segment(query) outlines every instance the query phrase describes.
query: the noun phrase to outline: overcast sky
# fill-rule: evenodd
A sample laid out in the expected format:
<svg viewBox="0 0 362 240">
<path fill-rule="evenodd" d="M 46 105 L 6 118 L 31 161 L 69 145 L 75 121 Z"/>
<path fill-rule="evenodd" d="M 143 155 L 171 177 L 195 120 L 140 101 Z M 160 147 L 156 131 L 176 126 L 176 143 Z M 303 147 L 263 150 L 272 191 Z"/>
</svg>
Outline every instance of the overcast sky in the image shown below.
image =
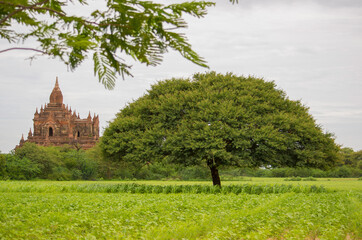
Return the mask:
<svg viewBox="0 0 362 240">
<path fill-rule="evenodd" d="M 239 5 L 232 5 L 226 0 L 218 0 L 216 7 L 210 8 L 207 16 L 202 19 L 187 18 L 190 27 L 185 31 L 195 51 L 207 60 L 211 70 L 223 73 L 232 72 L 237 75 L 252 75 L 270 81 L 275 81 L 278 87 L 284 90 L 291 99 L 300 100 L 310 108 L 310 112 L 325 131 L 334 133 L 338 144 L 358 150 L 362 150 L 362 0 L 239 0 Z M 73 72 L 68 71 L 65 65 L 56 60 L 41 57 L 31 63 L 26 58 L 32 55 L 28 52 L 13 51 L 0 54 L 0 152 L 8 152 L 18 144 L 22 134 L 26 137 L 29 130 L 33 125 L 33 118 L 35 110 L 48 102 L 57 75 L 64 98 L 64 102 L 80 113 L 80 118 L 86 118 L 89 111 L 100 115 L 101 132 L 114 117 L 116 113 L 128 103 L 145 94 L 150 85 L 158 81 L 173 77 L 190 77 L 193 73 L 208 71 L 189 62 L 173 52 L 166 55 L 162 64 L 157 67 L 147 67 L 134 63 L 133 70 L 134 78 L 118 81 L 116 88 L 112 91 L 105 90 L 93 75 L 93 66 L 90 60 Z M 9 47 L 5 41 L 0 40 L 0 50 Z"/>
</svg>

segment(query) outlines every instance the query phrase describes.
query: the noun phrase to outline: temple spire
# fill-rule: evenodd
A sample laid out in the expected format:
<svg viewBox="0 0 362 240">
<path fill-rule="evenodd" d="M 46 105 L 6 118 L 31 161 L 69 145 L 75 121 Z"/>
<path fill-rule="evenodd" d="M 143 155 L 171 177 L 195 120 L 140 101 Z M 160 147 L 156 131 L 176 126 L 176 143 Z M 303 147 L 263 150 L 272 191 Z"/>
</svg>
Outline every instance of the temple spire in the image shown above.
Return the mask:
<svg viewBox="0 0 362 240">
<path fill-rule="evenodd" d="M 61 91 L 59 87 L 58 77 L 56 77 L 56 80 L 55 85 L 50 96 L 50 102 L 51 104 L 55 104 L 59 105 L 60 103 L 62 106 L 63 102 L 63 96 Z"/>
</svg>

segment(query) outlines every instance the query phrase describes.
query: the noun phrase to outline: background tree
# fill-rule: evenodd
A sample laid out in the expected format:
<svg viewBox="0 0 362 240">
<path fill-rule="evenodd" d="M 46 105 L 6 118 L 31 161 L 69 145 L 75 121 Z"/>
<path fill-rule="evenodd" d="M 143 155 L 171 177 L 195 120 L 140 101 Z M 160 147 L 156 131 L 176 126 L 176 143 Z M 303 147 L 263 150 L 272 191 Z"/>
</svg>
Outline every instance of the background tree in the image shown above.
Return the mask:
<svg viewBox="0 0 362 240">
<path fill-rule="evenodd" d="M 0 153 L 0 179 L 1 181 L 4 177 L 5 179 L 6 173 L 6 155 L 1 153 L 1 150 Z"/>
<path fill-rule="evenodd" d="M 38 177 L 41 170 L 39 164 L 36 163 L 27 158 L 20 158 L 15 155 L 9 154 L 5 156 L 6 162 L 6 173 L 5 177 L 10 179 L 17 180 L 29 180 Z"/>
<path fill-rule="evenodd" d="M 352 148 L 344 147 L 345 148 L 341 148 L 340 152 L 341 156 L 341 164 L 355 168 L 357 168 L 362 169 L 362 150 L 358 151 L 355 152 Z"/>
<path fill-rule="evenodd" d="M 170 49 L 177 51 L 185 58 L 200 66 L 207 67 L 206 62 L 192 49 L 185 35 L 178 30 L 188 27 L 183 17 L 186 14 L 200 18 L 206 15 L 206 8 L 215 5 L 211 2 L 197 1 L 165 5 L 150 1 L 128 0 L 103 0 L 106 5 L 105 10 L 98 9 L 93 11 L 89 11 L 86 16 L 78 14 L 70 14 L 72 7 L 81 7 L 79 12 L 85 12 L 87 0 L 0 0 L 0 39 L 5 39 L 10 43 L 22 43 L 30 39 L 38 41 L 38 46 L 29 48 L 16 46 L 1 50 L 0 53 L 12 50 L 31 50 L 43 55 L 47 55 L 61 60 L 72 70 L 79 66 L 88 56 L 92 55 L 94 63 L 94 74 L 98 76 L 100 82 L 108 89 L 112 89 L 115 84 L 116 75 L 132 75 L 130 71 L 131 65 L 127 64 L 123 57 L 130 56 L 136 61 L 147 65 L 156 66 L 162 61 L 162 55 Z M 18 25 L 23 25 L 19 29 Z"/>
<path fill-rule="evenodd" d="M 6 173 L 14 179 L 17 174 L 22 173 L 23 179 L 30 179 L 35 178 L 59 180 L 76 180 L 80 179 L 87 180 L 93 180 L 97 178 L 99 165 L 102 160 L 99 160 L 89 155 L 83 150 L 78 150 L 68 145 L 65 145 L 61 147 L 51 146 L 49 147 L 39 146 L 34 143 L 27 142 L 21 147 L 16 149 L 14 153 L 6 155 L 5 168 Z M 18 166 L 22 168 L 17 172 L 16 170 Z M 28 171 L 27 175 L 22 172 Z"/>
<path fill-rule="evenodd" d="M 168 161 L 187 165 L 207 165 L 210 169 L 214 185 L 221 185 L 218 170 L 220 166 L 255 167 L 306 167 L 327 168 L 334 165 L 338 159 L 338 154 L 339 147 L 335 144 L 331 134 L 322 132 L 321 127 L 317 125 L 305 106 L 298 101 L 290 101 L 282 90 L 277 89 L 274 83 L 251 77 L 239 77 L 231 74 L 223 75 L 212 72 L 205 74 L 195 74 L 192 79 L 174 79 L 160 82 L 152 87 L 147 94 L 130 104 L 119 112 L 116 118 L 106 129 L 100 143 L 105 155 L 115 161 L 132 162 L 141 166 L 148 162 Z"/>
<path fill-rule="evenodd" d="M 16 148 L 15 151 L 15 156 L 20 159 L 24 159 L 25 158 L 31 161 L 37 165 L 41 171 L 40 170 L 37 176 L 37 177 L 46 179 L 52 172 L 52 169 L 61 165 L 61 161 L 60 157 L 57 152 L 57 149 L 53 147 L 46 148 L 41 146 L 39 146 L 34 143 L 27 142 L 20 148 Z"/>
<path fill-rule="evenodd" d="M 340 164 L 343 165 L 353 165 L 354 161 L 353 162 L 354 158 L 353 160 L 354 150 L 351 148 L 345 147 L 340 149 L 341 159 L 342 160 Z"/>
<path fill-rule="evenodd" d="M 362 150 L 355 152 L 354 157 L 354 158 L 356 162 L 356 167 L 361 170 L 362 170 Z"/>
</svg>

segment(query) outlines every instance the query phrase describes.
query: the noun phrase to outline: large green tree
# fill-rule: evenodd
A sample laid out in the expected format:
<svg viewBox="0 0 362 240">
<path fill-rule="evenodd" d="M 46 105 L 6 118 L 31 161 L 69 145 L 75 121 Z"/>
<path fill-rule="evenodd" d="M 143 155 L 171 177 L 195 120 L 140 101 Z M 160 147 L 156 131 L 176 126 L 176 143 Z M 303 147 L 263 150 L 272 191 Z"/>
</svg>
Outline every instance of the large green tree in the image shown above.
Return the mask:
<svg viewBox="0 0 362 240">
<path fill-rule="evenodd" d="M 99 80 L 106 88 L 110 89 L 114 87 L 117 74 L 123 75 L 132 75 L 130 71 L 131 67 L 123 58 L 130 55 L 135 61 L 152 66 L 158 65 L 162 60 L 162 55 L 170 49 L 177 51 L 185 58 L 200 66 L 207 67 L 206 63 L 192 48 L 185 35 L 179 30 L 188 27 L 183 17 L 187 14 L 199 18 L 205 16 L 207 7 L 215 5 L 211 2 L 197 1 L 168 4 L 155 3 L 151 1 L 129 0 L 101 0 L 106 6 L 104 10 L 99 9 L 87 11 L 88 0 L 0 0 L 0 39 L 5 39 L 12 44 L 24 43 L 30 40 L 32 47 L 13 45 L 6 49 L 0 49 L 0 53 L 12 50 L 30 50 L 42 55 L 47 55 L 59 59 L 73 70 L 81 64 L 88 56 L 92 56 L 94 63 L 94 74 L 98 76 Z M 35 39 L 37 46 L 32 46 Z M 80 10 L 74 12 L 73 7 Z"/>
<path fill-rule="evenodd" d="M 116 119 L 109 124 L 105 131 L 101 141 L 101 146 L 106 157 L 116 161 L 132 162 L 140 165 L 160 161 L 167 161 L 191 165 L 207 165 L 210 169 L 214 185 L 220 185 L 218 170 L 220 166 L 255 167 L 306 167 L 327 168 L 334 165 L 338 159 L 338 147 L 329 133 L 324 133 L 309 113 L 307 108 L 298 101 L 289 100 L 285 93 L 276 87 L 275 83 L 251 77 L 239 77 L 231 74 L 223 75 L 212 72 L 205 74 L 196 74 L 190 79 L 173 79 L 160 82 L 152 87 L 145 95 L 127 106 L 118 113 Z"/>
</svg>

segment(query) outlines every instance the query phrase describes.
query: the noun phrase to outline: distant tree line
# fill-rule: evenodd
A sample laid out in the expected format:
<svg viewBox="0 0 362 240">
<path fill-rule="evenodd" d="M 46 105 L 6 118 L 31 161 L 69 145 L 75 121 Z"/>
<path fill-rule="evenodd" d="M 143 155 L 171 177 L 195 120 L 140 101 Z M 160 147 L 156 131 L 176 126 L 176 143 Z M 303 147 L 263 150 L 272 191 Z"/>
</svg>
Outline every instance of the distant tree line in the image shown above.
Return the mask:
<svg viewBox="0 0 362 240">
<path fill-rule="evenodd" d="M 108 160 L 103 156 L 99 146 L 93 148 L 86 151 L 82 150 L 76 150 L 70 146 L 56 147 L 44 147 L 31 143 L 27 143 L 22 147 L 8 154 L 0 154 L 0 180 L 28 180 L 39 179 L 62 180 L 87 180 L 136 179 L 159 180 L 171 179 L 176 180 L 210 180 L 209 170 L 206 165 L 184 167 L 186 166 L 165 162 L 149 163 L 142 166 L 136 165 L 129 163 L 121 163 Z M 354 151 L 349 148 L 342 148 L 339 153 L 341 160 L 339 166 L 328 170 L 323 170 L 311 168 L 230 168 L 220 169 L 221 178 L 225 180 L 230 179 L 237 179 L 244 176 L 255 177 L 326 177 L 330 178 L 349 177 L 362 177 L 362 151 Z"/>
<path fill-rule="evenodd" d="M 342 148 L 339 152 L 339 156 L 340 160 L 337 166 L 328 170 L 324 170 L 313 168 L 292 168 L 288 167 L 280 168 L 248 168 L 238 169 L 234 168 L 224 169 L 221 171 L 221 175 L 223 175 L 224 179 L 237 179 L 242 176 L 255 177 L 278 177 L 282 178 L 293 177 L 304 177 L 327 178 L 355 178 L 362 177 L 362 150 L 356 151 L 350 148 Z"/>
<path fill-rule="evenodd" d="M 70 146 L 56 147 L 47 147 L 39 146 L 33 143 L 25 143 L 22 148 L 18 148 L 9 154 L 1 154 L 0 172 L 0 176 L 4 179 L 24 180 L 37 179 L 72 180 L 82 179 L 85 180 L 92 180 L 97 178 L 99 163 L 94 160 L 96 159 L 91 157 L 92 151 L 88 152 L 82 151 L 78 151 Z"/>
<path fill-rule="evenodd" d="M 37 144 L 27 142 L 20 148 L 18 148 L 8 154 L 0 154 L 0 180 L 28 180 L 39 179 L 62 180 L 84 180 L 137 179 L 178 179 L 182 180 L 201 179 L 208 179 L 209 173 L 207 169 L 201 166 L 189 167 L 184 167 L 165 163 L 149 164 L 139 167 L 139 165 L 119 163 L 110 161 L 103 157 L 99 147 L 97 146 L 86 151 L 82 150 L 78 150 L 66 145 L 61 147 L 46 147 L 35 145 Z"/>
</svg>

